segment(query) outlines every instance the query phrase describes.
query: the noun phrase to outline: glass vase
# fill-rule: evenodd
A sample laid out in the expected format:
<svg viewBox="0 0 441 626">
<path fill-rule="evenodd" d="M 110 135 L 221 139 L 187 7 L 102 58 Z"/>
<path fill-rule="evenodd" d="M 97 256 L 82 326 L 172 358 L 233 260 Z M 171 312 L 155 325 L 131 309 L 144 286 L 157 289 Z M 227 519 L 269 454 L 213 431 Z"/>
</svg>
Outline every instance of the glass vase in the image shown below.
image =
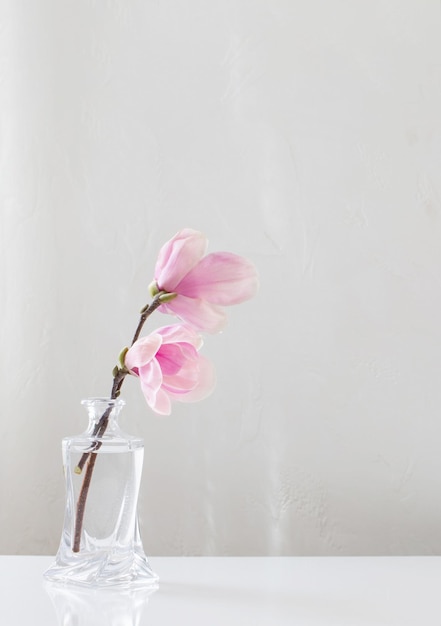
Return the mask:
<svg viewBox="0 0 441 626">
<path fill-rule="evenodd" d="M 138 526 L 137 506 L 144 452 L 143 440 L 126 434 L 119 428 L 118 417 L 124 403 L 123 399 L 92 398 L 82 401 L 89 413 L 89 424 L 87 430 L 80 435 L 63 439 L 62 448 L 66 488 L 66 502 L 64 524 L 59 548 L 53 565 L 44 573 L 47 579 L 55 582 L 70 583 L 94 587 L 116 586 L 121 587 L 155 586 L 158 578 L 152 570 L 144 553 Z"/>
</svg>

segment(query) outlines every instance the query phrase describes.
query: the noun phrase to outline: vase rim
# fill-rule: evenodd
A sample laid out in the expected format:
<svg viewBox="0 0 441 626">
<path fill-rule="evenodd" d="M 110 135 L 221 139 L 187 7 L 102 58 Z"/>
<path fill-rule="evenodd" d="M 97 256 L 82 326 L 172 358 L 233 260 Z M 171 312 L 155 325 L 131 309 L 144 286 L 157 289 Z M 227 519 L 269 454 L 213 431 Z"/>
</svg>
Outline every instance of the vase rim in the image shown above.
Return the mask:
<svg viewBox="0 0 441 626">
<path fill-rule="evenodd" d="M 92 406 L 96 404 L 105 404 L 115 406 L 122 406 L 126 404 L 124 399 L 119 397 L 115 399 L 112 399 L 108 397 L 90 397 L 82 400 L 81 403 L 84 406 Z"/>
</svg>

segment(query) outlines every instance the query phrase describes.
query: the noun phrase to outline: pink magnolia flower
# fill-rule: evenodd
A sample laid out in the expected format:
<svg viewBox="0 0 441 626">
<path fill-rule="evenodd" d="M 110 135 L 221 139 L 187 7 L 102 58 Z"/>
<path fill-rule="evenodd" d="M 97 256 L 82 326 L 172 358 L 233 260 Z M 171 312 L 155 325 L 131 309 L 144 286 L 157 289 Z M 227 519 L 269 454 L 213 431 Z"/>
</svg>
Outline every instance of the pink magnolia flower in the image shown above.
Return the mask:
<svg viewBox="0 0 441 626">
<path fill-rule="evenodd" d="M 205 255 L 208 241 L 202 233 L 189 229 L 184 229 L 180 231 L 161 248 L 155 268 L 154 292 L 161 291 L 178 294 L 175 298 L 162 304 L 158 310 L 175 315 L 199 331 L 218 332 L 224 327 L 226 320 L 225 306 L 241 303 L 255 295 L 258 288 L 258 278 L 256 269 L 252 262 L 238 255 L 227 252 L 218 252 Z"/>
<path fill-rule="evenodd" d="M 191 402 L 203 399 L 213 390 L 215 381 L 214 369 L 210 361 L 198 353 L 202 345 L 202 338 L 191 328 L 184 325 L 177 324 L 162 327 L 145 337 L 138 339 L 127 352 L 125 356 L 125 366 L 133 374 L 139 377 L 142 391 L 149 406 L 158 414 L 169 415 L 171 411 L 171 401 Z"/>
</svg>

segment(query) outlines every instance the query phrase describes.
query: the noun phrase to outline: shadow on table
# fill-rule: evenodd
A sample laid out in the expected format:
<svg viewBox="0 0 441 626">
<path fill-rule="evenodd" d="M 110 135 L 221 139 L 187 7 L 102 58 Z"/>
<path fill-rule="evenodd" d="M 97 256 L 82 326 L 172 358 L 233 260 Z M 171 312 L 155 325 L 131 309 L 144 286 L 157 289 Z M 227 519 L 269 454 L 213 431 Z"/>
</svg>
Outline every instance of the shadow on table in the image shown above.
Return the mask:
<svg viewBox="0 0 441 626">
<path fill-rule="evenodd" d="M 179 607 L 181 622 L 187 624 L 190 616 L 211 616 L 211 624 L 226 623 L 223 619 L 226 614 L 249 619 L 251 624 L 302 624 L 307 622 L 325 626 L 336 623 L 340 626 L 365 626 L 378 623 L 400 623 L 393 606 L 388 606 L 387 602 L 379 602 L 374 599 L 356 594 L 343 594 L 339 597 L 333 597 L 332 593 L 320 590 L 307 592 L 282 590 L 269 586 L 265 589 L 253 589 L 252 587 L 216 586 L 209 584 L 199 584 L 163 581 L 154 602 L 155 606 L 172 602 Z M 384 618 L 392 621 L 383 622 Z"/>
<path fill-rule="evenodd" d="M 149 597 L 156 591 L 157 587 L 132 590 L 121 590 L 113 588 L 103 589 L 92 589 L 46 582 L 44 586 L 46 591 L 50 598 L 55 609 L 59 626 L 136 626 L 140 623 L 143 611 L 148 603 Z"/>
</svg>

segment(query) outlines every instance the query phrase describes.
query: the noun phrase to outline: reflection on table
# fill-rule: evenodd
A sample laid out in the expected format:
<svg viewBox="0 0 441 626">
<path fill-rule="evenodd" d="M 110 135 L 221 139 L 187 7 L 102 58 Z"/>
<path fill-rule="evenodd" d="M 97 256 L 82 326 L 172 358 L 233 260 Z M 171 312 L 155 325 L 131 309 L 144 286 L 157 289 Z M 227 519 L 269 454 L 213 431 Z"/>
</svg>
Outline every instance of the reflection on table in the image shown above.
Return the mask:
<svg viewBox="0 0 441 626">
<path fill-rule="evenodd" d="M 155 588 L 131 590 L 109 589 L 94 589 L 44 582 L 45 589 L 49 596 L 55 609 L 58 626 L 136 626 L 140 624 L 143 612 L 148 602 L 148 598 L 155 592 Z"/>
</svg>

